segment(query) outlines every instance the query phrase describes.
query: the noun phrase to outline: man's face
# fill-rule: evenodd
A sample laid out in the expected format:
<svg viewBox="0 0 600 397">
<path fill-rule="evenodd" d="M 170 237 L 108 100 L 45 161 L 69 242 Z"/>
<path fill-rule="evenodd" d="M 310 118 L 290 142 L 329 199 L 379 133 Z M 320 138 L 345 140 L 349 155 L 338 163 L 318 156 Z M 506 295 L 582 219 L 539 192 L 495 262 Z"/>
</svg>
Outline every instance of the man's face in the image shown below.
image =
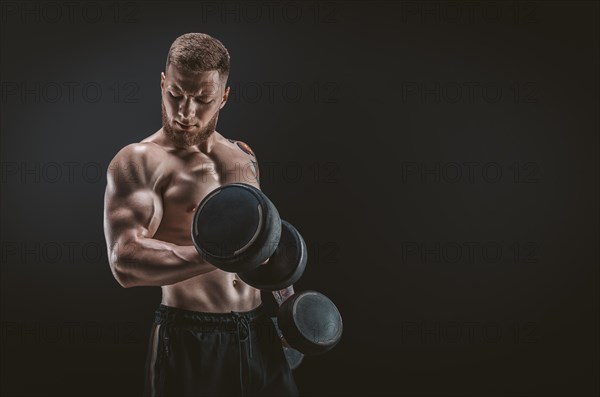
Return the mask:
<svg viewBox="0 0 600 397">
<path fill-rule="evenodd" d="M 162 118 L 163 130 L 170 141 L 178 148 L 186 148 L 205 142 L 215 130 L 220 109 L 224 106 L 230 89 L 224 90 L 224 84 L 221 83 L 219 74 L 217 70 L 202 72 L 189 72 L 169 64 L 166 75 L 162 72 L 161 77 L 162 103 Z"/>
</svg>

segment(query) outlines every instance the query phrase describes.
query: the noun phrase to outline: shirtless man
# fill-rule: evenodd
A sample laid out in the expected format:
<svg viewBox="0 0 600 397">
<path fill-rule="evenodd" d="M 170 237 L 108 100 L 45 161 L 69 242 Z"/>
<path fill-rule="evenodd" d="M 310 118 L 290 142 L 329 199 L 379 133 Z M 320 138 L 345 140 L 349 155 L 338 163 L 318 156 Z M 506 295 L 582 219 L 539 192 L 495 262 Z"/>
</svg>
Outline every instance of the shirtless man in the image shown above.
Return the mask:
<svg viewBox="0 0 600 397">
<path fill-rule="evenodd" d="M 224 184 L 242 182 L 259 187 L 259 175 L 256 157 L 247 144 L 225 138 L 215 130 L 220 109 L 226 104 L 231 87 L 226 87 L 229 70 L 229 54 L 221 42 L 205 34 L 189 33 L 176 38 L 169 51 L 165 71 L 161 76 L 162 108 L 162 129 L 138 143 L 130 144 L 119 151 L 109 166 L 105 198 L 104 227 L 111 269 L 116 280 L 125 288 L 137 286 L 161 286 L 163 299 L 157 310 L 151 332 L 146 366 L 145 395 L 297 395 L 298 391 L 283 352 L 282 343 L 262 305 L 260 291 L 246 284 L 233 273 L 224 272 L 202 259 L 191 241 L 191 224 L 195 208 L 210 191 Z M 293 287 L 273 293 L 279 304 L 293 292 Z"/>
</svg>

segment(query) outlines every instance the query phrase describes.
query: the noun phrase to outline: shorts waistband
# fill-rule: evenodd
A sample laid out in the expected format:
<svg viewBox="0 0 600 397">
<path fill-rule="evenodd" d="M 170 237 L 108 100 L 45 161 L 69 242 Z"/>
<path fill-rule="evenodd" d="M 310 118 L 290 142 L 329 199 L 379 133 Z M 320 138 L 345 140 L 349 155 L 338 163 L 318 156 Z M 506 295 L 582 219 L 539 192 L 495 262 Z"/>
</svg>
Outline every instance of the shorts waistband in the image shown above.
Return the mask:
<svg viewBox="0 0 600 397">
<path fill-rule="evenodd" d="M 235 331 L 236 327 L 240 320 L 240 317 L 245 319 L 250 324 L 257 323 L 261 320 L 267 319 L 270 320 L 266 314 L 266 310 L 263 304 L 249 311 L 239 312 L 234 311 L 227 313 L 219 313 L 194 311 L 172 307 L 160 304 L 155 313 L 155 323 L 158 324 L 198 328 L 209 328 L 215 330 L 226 330 Z"/>
</svg>

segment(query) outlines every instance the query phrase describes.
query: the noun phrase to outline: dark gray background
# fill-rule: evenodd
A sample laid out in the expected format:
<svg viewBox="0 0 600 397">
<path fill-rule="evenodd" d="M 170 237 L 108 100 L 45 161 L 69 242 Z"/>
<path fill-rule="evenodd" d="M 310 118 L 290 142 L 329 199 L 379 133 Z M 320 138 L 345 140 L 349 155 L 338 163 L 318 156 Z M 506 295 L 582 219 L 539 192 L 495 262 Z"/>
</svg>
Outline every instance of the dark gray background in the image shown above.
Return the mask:
<svg viewBox="0 0 600 397">
<path fill-rule="evenodd" d="M 1 305 L 2 335 L 1 394 L 10 395 L 139 395 L 142 389 L 143 367 L 153 312 L 160 301 L 159 288 L 121 288 L 112 277 L 106 258 L 102 221 L 106 166 L 119 149 L 160 129 L 160 79 L 169 45 L 185 32 L 205 32 L 221 40 L 230 52 L 232 97 L 221 113 L 217 129 L 225 136 L 250 143 L 262 166 L 262 187 L 286 218 L 300 229 L 310 248 L 309 267 L 296 290 L 317 289 L 332 298 L 344 316 L 344 340 L 328 355 L 307 358 L 295 374 L 301 391 L 308 395 L 598 395 L 598 2 L 269 2 L 120 2 L 6 2 L 2 3 L 1 72 L 2 240 Z"/>
</svg>

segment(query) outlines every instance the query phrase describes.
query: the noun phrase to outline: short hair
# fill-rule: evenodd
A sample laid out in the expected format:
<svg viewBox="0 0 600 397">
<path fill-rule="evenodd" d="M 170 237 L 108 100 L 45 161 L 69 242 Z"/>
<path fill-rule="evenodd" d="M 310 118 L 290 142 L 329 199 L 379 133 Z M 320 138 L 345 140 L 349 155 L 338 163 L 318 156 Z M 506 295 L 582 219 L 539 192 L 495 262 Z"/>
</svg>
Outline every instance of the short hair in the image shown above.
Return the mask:
<svg viewBox="0 0 600 397">
<path fill-rule="evenodd" d="M 224 45 L 218 40 L 207 34 L 201 33 L 188 33 L 178 37 L 172 44 L 169 50 L 166 63 L 166 70 L 170 64 L 178 66 L 189 72 L 200 72 L 217 70 L 222 81 L 226 81 L 230 70 L 230 57 L 228 52 Z"/>
</svg>

